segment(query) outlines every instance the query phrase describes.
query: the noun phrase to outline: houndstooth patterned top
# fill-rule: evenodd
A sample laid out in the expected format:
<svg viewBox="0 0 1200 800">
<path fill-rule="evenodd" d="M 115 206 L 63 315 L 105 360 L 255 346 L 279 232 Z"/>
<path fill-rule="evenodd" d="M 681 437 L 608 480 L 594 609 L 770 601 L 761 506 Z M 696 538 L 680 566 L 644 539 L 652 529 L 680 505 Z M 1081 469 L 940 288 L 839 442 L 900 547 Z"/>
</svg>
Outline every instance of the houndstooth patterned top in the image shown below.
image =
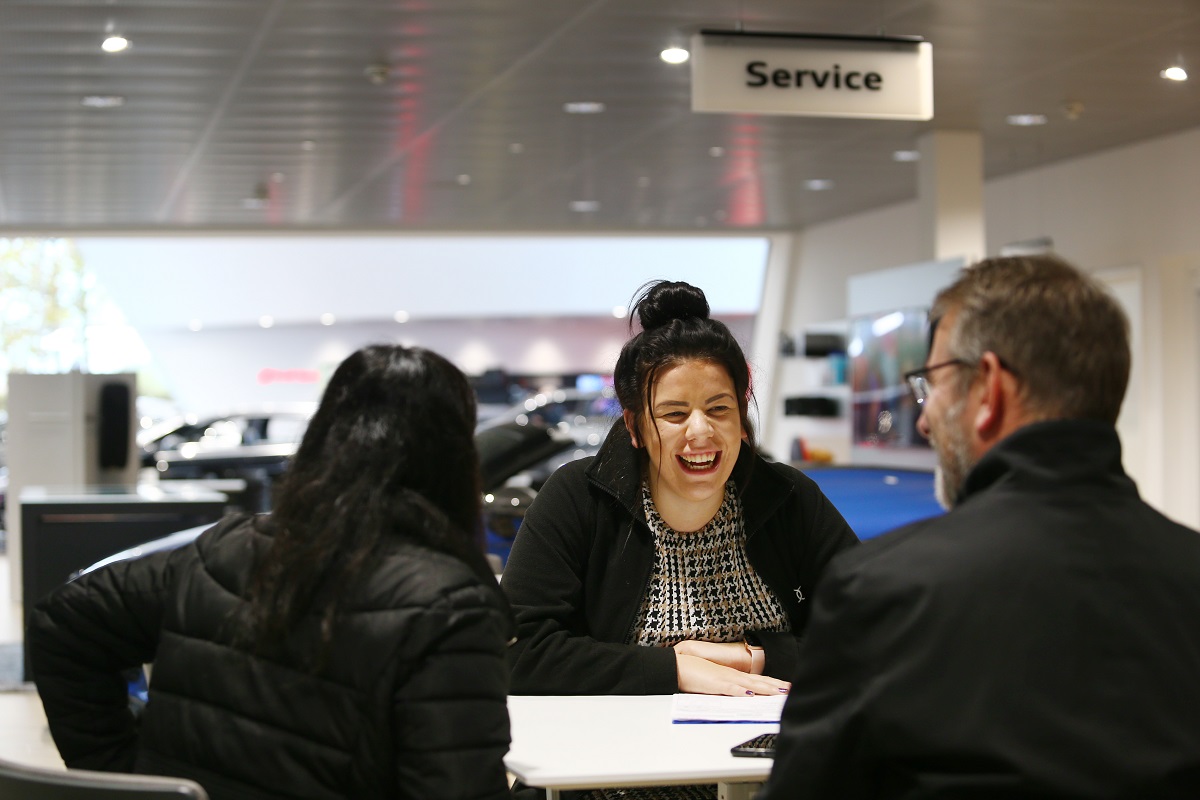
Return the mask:
<svg viewBox="0 0 1200 800">
<path fill-rule="evenodd" d="M 685 639 L 719 642 L 743 641 L 747 630 L 788 631 L 789 623 L 781 603 L 752 568 L 746 556 L 744 519 L 733 481 L 727 482 L 723 502 L 715 517 L 703 528 L 693 533 L 679 533 L 670 528 L 659 515 L 647 485 L 643 484 L 642 502 L 656 546 L 652 576 L 637 623 L 636 644 L 669 647 Z M 717 785 L 599 789 L 586 795 L 587 800 L 717 800 Z"/>
<path fill-rule="evenodd" d="M 744 518 L 734 482 L 726 483 L 723 503 L 714 518 L 702 529 L 689 533 L 679 533 L 670 528 L 659 515 L 647 485 L 643 484 L 642 499 L 648 523 L 655 540 L 655 556 L 652 576 L 636 627 L 636 644 L 669 647 L 685 639 L 719 642 L 743 641 L 747 630 L 787 631 L 789 622 L 782 605 L 751 566 L 746 556 Z"/>
</svg>

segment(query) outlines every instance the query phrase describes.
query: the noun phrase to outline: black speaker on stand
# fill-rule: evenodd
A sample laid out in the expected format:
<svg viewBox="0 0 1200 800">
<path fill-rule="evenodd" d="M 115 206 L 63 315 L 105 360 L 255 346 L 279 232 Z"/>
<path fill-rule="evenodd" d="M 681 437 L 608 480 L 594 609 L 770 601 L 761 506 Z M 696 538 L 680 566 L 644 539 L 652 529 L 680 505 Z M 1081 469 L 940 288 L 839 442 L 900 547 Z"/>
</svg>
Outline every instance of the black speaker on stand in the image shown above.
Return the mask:
<svg viewBox="0 0 1200 800">
<path fill-rule="evenodd" d="M 99 439 L 98 458 L 100 470 L 124 469 L 128 463 L 132 396 L 128 384 L 111 382 L 101 386 L 99 397 L 98 424 L 98 435 Z"/>
</svg>

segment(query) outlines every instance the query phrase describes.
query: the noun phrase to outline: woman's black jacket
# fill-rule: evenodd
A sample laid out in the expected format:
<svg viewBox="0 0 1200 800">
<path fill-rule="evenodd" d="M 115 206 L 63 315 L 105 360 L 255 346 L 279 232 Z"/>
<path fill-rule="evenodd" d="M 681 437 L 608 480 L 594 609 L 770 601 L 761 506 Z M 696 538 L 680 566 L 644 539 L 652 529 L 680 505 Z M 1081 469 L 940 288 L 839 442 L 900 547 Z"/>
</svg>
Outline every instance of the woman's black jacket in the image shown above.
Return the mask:
<svg viewBox="0 0 1200 800">
<path fill-rule="evenodd" d="M 634 627 L 653 567 L 654 544 L 641 504 L 641 466 L 622 423 L 617 421 L 597 456 L 570 462 L 553 473 L 528 510 L 505 567 L 502 584 L 517 617 L 518 640 L 509 650 L 513 694 L 664 694 L 679 691 L 673 650 L 632 645 Z M 789 681 L 797 665 L 797 644 L 807 623 L 811 593 L 825 564 L 836 553 L 859 542 L 845 520 L 810 478 L 788 465 L 768 462 L 744 444 L 733 472 L 745 517 L 746 551 L 751 565 L 782 603 L 792 626 L 788 633 L 759 632 L 756 637 L 766 650 L 765 673 Z"/>
<path fill-rule="evenodd" d="M 174 775 L 198 780 L 213 798 L 508 798 L 503 758 L 509 744 L 505 651 L 512 620 L 502 597 L 459 560 L 414 544 L 395 543 L 346 595 L 324 669 L 317 676 L 304 667 L 305 656 L 317 650 L 319 619 L 303 619 L 276 658 L 258 657 L 231 643 L 229 619 L 242 608 L 253 564 L 271 541 L 248 517 L 228 518 L 184 548 L 102 568 L 58 589 L 34 608 L 27 636 L 35 678 L 56 744 L 68 767 Z M 149 699 L 140 720 L 130 712 L 123 670 L 152 662 Z"/>
</svg>

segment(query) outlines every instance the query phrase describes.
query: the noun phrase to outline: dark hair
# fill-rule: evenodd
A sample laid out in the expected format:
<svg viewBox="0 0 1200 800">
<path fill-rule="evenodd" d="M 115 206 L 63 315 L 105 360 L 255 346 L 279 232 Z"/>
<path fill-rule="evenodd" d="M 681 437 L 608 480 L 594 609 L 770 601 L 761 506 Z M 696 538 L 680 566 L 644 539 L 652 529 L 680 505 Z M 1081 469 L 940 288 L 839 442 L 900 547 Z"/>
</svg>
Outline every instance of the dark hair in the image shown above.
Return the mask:
<svg viewBox="0 0 1200 800">
<path fill-rule="evenodd" d="M 958 280 L 937 295 L 930 315 L 935 324 L 948 313 L 957 312 L 953 330 L 946 331 L 950 353 L 974 365 L 990 350 L 1004 361 L 1020 379 L 1020 393 L 1032 413 L 1043 419 L 1093 419 L 1115 424 L 1125 394 L 1131 365 L 1128 321 L 1118 302 L 1104 286 L 1055 255 L 986 259 L 964 270 Z"/>
<path fill-rule="evenodd" d="M 482 553 L 480 519 L 481 497 L 474 431 L 476 412 L 475 395 L 466 377 L 447 360 L 427 349 L 375 344 L 358 350 L 339 365 L 331 378 L 319 406 L 280 485 L 275 509 L 262 525 L 273 534 L 273 542 L 257 566 L 250 589 L 249 610 L 243 618 L 242 633 L 254 649 L 265 653 L 280 645 L 303 615 L 320 615 L 322 651 L 314 660 L 319 666 L 330 643 L 343 590 L 374 563 L 374 557 L 388 541 L 409 540 L 458 557 L 491 585 L 495 582 Z"/>
<path fill-rule="evenodd" d="M 725 324 L 710 317 L 710 307 L 702 290 L 687 283 L 660 280 L 648 283 L 639 288 L 631 302 L 630 325 L 631 332 L 635 313 L 643 330 L 628 340 L 623 347 L 614 370 L 615 389 L 622 408 L 633 413 L 636 431 L 642 429 L 646 408 L 652 406 L 656 380 L 664 372 L 686 361 L 707 361 L 723 367 L 734 384 L 741 422 L 749 447 L 756 446 L 748 409 L 752 397 L 749 366 L 741 347 Z"/>
</svg>

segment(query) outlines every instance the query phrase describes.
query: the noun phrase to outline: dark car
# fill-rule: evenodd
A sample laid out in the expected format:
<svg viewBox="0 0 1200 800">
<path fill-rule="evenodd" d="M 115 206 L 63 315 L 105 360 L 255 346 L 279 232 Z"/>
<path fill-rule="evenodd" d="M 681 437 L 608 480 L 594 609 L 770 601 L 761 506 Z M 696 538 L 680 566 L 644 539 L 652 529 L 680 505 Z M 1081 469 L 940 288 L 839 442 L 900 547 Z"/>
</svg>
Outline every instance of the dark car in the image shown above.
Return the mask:
<svg viewBox="0 0 1200 800">
<path fill-rule="evenodd" d="M 560 426 L 526 421 L 496 423 L 476 432 L 475 437 L 480 460 L 483 515 L 488 550 L 502 568 L 522 517 L 544 479 L 555 466 L 583 453 L 574 435 Z M 270 511 L 272 487 L 285 472 L 298 444 L 299 432 L 292 442 L 248 442 L 243 435 L 239 440 L 229 418 L 224 416 L 216 422 L 196 422 L 161 440 L 171 447 L 152 453 L 155 472 L 160 480 L 239 478 L 247 482 L 247 491 L 235 505 L 248 512 Z M 148 543 L 113 558 L 133 557 L 144 552 L 177 546 L 188 538 L 175 536 Z"/>
<path fill-rule="evenodd" d="M 272 490 L 298 444 L 316 407 L 316 403 L 288 403 L 200 416 L 191 415 L 167 420 L 139 433 L 138 440 L 142 465 L 162 480 L 240 479 L 245 482 L 245 491 L 240 503 L 248 511 L 258 512 L 270 510 Z"/>
</svg>

